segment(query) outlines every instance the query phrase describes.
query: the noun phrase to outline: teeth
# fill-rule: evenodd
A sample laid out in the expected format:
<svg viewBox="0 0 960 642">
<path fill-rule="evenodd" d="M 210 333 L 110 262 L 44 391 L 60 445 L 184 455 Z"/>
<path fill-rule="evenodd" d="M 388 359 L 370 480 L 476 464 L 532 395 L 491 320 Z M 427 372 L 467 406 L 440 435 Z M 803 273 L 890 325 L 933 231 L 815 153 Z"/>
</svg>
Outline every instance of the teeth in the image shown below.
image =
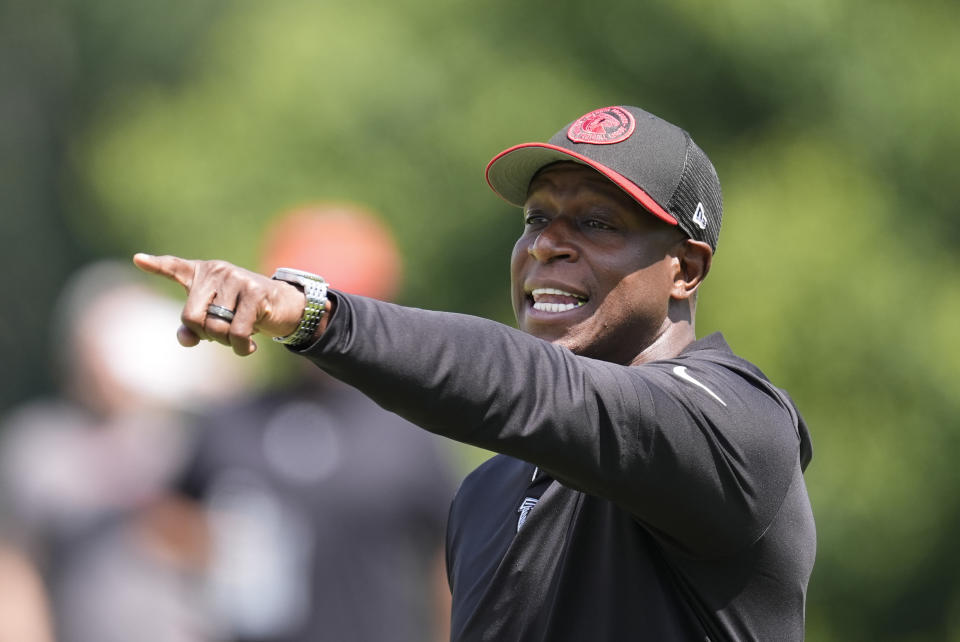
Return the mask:
<svg viewBox="0 0 960 642">
<path fill-rule="evenodd" d="M 535 297 L 539 295 L 544 295 L 549 294 L 573 297 L 579 299 L 583 298 L 574 294 L 554 288 L 537 288 L 532 290 L 531 294 Z"/>
<path fill-rule="evenodd" d="M 535 310 L 554 313 L 563 312 L 577 308 L 585 304 L 586 298 L 572 293 L 555 288 L 536 288 L 531 291 L 531 295 L 534 301 L 533 306 Z M 538 300 L 547 296 L 559 296 L 575 300 L 572 302 L 562 302 L 546 301 Z"/>
<path fill-rule="evenodd" d="M 574 309 L 585 304 L 582 300 L 575 303 L 562 304 L 558 303 L 536 302 L 533 304 L 533 308 L 540 311 L 551 312 L 562 312 Z"/>
</svg>

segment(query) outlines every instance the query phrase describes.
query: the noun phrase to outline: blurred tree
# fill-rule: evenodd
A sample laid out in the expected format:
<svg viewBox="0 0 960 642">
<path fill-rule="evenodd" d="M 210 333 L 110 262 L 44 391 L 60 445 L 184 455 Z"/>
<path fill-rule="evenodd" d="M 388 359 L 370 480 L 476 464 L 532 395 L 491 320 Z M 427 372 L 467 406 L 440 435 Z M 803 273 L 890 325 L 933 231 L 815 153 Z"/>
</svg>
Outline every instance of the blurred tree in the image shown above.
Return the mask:
<svg viewBox="0 0 960 642">
<path fill-rule="evenodd" d="M 955 418 L 960 410 L 956 388 L 960 351 L 950 349 L 960 300 L 960 278 L 948 250 L 934 246 L 914 247 L 892 232 L 901 213 L 887 185 L 847 159 L 831 140 L 770 138 L 740 149 L 727 185 L 728 220 L 712 277 L 701 297 L 701 324 L 723 329 L 734 346 L 767 366 L 768 374 L 792 393 L 813 429 L 815 457 L 807 478 L 818 524 L 819 553 L 810 592 L 810 640 L 934 640 L 957 639 L 956 607 L 960 592 L 956 578 L 960 561 L 948 534 L 960 520 L 954 455 L 960 444 Z M 928 292 L 917 286 L 936 274 L 936 289 Z"/>
<path fill-rule="evenodd" d="M 66 157 L 70 142 L 88 123 L 108 96 L 123 95 L 144 81 L 172 85 L 188 66 L 193 48 L 224 3 L 220 0 L 177 0 L 159 5 L 108 0 L 0 0 L 0 239 L 5 240 L 0 259 L 0 298 L 6 302 L 0 309 L 0 352 L 3 362 L 0 381 L 0 408 L 50 387 L 54 374 L 48 364 L 53 299 L 71 270 L 86 260 L 117 250 L 106 245 L 82 243 L 65 219 L 65 213 L 75 206 L 76 178 Z M 81 231 L 98 225 L 95 216 L 75 221 Z"/>
<path fill-rule="evenodd" d="M 69 93 L 68 86 L 73 69 L 73 49 L 68 30 L 59 15 L 44 3 L 4 2 L 0 7 L 0 237 L 3 241 L 3 250 L 0 254 L 0 297 L 4 302 L 0 309 L 0 352 L 3 364 L 0 374 L 0 408 L 44 385 L 48 373 L 36 348 L 47 344 L 49 303 L 79 250 L 70 243 L 67 232 L 57 219 L 57 177 L 58 158 L 64 144 L 63 129 L 66 116 L 62 105 Z"/>
</svg>

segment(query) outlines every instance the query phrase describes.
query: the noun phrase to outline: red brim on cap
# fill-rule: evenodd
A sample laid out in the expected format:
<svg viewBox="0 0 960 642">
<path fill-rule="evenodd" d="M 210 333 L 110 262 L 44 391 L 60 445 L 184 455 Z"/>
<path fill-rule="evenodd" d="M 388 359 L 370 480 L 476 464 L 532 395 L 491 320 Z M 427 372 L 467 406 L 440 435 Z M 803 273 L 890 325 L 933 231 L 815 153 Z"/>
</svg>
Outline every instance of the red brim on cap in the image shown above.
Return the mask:
<svg viewBox="0 0 960 642">
<path fill-rule="evenodd" d="M 534 142 L 516 145 L 501 152 L 488 163 L 485 174 L 488 183 L 495 193 L 512 205 L 522 207 L 527 196 L 529 184 L 536 172 L 550 163 L 567 160 L 574 160 L 595 169 L 614 183 L 648 211 L 669 224 L 677 225 L 678 221 L 641 188 L 628 179 L 612 169 L 587 157 L 565 148 L 545 143 Z"/>
</svg>

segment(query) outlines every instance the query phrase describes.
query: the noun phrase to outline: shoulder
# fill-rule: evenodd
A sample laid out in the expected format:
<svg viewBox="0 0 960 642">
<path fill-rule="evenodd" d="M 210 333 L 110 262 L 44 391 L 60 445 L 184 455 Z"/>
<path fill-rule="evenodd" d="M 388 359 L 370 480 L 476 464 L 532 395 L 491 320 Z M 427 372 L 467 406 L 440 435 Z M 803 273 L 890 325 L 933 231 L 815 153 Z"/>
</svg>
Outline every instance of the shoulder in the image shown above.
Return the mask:
<svg viewBox="0 0 960 642">
<path fill-rule="evenodd" d="M 659 395 L 667 394 L 704 410 L 725 409 L 725 413 L 746 411 L 752 414 L 769 411 L 775 416 L 789 417 L 794 407 L 788 395 L 774 385 L 756 365 L 734 353 L 720 334 L 715 333 L 691 344 L 675 357 L 644 364 L 633 369 L 634 378 L 646 385 L 648 393 Z"/>
<path fill-rule="evenodd" d="M 802 460 L 809 460 L 809 435 L 797 408 L 788 394 L 773 384 L 757 366 L 734 353 L 720 334 L 716 333 L 693 343 L 675 357 L 635 367 L 633 375 L 645 420 L 672 425 L 694 424 L 715 435 L 723 434 L 725 439 L 732 439 L 743 447 L 788 460 L 795 457 L 799 446 Z"/>
</svg>

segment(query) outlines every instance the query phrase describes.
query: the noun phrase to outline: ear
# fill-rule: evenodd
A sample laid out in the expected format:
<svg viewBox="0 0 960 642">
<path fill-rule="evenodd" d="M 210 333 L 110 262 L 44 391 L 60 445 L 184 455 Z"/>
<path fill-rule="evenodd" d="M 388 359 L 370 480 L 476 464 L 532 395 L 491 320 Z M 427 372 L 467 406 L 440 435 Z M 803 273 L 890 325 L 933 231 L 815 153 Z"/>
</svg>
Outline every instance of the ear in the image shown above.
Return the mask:
<svg viewBox="0 0 960 642">
<path fill-rule="evenodd" d="M 713 252 L 710 246 L 706 243 L 689 239 L 685 239 L 677 245 L 676 264 L 673 286 L 671 290 L 671 297 L 678 300 L 684 300 L 692 298 L 710 270 Z"/>
</svg>

